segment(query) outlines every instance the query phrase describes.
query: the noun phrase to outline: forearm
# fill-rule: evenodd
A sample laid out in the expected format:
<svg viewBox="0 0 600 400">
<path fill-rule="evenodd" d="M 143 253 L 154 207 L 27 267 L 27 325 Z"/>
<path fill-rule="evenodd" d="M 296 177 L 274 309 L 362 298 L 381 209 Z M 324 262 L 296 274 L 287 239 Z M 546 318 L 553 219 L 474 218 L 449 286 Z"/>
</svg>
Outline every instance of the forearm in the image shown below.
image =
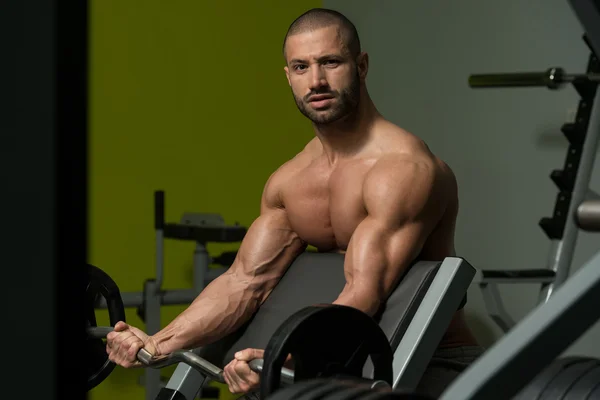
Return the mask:
<svg viewBox="0 0 600 400">
<path fill-rule="evenodd" d="M 158 354 L 167 354 L 179 349 L 193 348 L 203 346 L 231 333 L 237 329 L 251 317 L 260 305 L 260 291 L 249 282 L 240 279 L 231 273 L 225 273 L 210 283 L 186 310 L 176 317 L 172 322 L 159 332 L 152 336 Z"/>
<path fill-rule="evenodd" d="M 231 267 L 222 275 L 209 284 L 186 310 L 177 317 L 166 327 L 152 337 L 159 354 L 166 354 L 178 349 L 198 347 L 211 343 L 235 331 L 251 317 L 273 289 L 293 259 L 304 249 L 305 245 L 287 225 L 287 217 L 282 210 L 262 214 L 251 226 L 238 252 L 238 256 Z"/>
<path fill-rule="evenodd" d="M 355 308 L 372 317 L 378 312 L 383 302 L 378 296 L 373 296 L 372 292 L 361 291 L 351 287 L 347 286 L 333 303 L 334 304 L 347 306 Z"/>
</svg>

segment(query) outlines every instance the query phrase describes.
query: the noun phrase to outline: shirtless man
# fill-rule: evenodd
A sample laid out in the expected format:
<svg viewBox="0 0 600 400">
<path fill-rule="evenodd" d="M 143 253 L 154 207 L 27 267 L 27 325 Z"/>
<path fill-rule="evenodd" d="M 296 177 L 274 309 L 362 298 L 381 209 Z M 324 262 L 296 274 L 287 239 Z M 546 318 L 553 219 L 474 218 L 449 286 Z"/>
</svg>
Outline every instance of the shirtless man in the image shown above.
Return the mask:
<svg viewBox="0 0 600 400">
<path fill-rule="evenodd" d="M 356 29 L 344 16 L 332 10 L 312 9 L 301 16 L 290 26 L 284 42 L 285 73 L 299 110 L 312 121 L 316 136 L 302 151 L 272 174 L 266 183 L 262 197 L 260 215 L 250 227 L 233 264 L 229 270 L 206 287 L 192 304 L 161 331 L 151 336 L 121 321 L 108 336 L 107 351 L 111 360 L 124 367 L 137 366 L 136 353 L 142 347 L 154 355 L 166 354 L 178 349 L 207 345 L 236 330 L 252 316 L 269 295 L 295 257 L 311 245 L 322 251 L 344 251 L 346 284 L 334 303 L 354 307 L 372 316 L 386 300 L 407 267 L 417 259 L 438 260 L 455 255 L 454 233 L 458 207 L 457 183 L 451 169 L 437 158 L 419 138 L 386 120 L 376 109 L 367 91 L 368 56 L 361 49 Z M 418 389 L 429 395 L 438 396 L 467 364 L 473 361 L 482 351 L 467 326 L 462 309 L 455 315 Z M 246 349 L 224 368 L 226 381 L 232 393 L 245 393 L 258 388 L 258 375 L 250 370 L 248 361 L 264 356 L 262 349 Z"/>
</svg>

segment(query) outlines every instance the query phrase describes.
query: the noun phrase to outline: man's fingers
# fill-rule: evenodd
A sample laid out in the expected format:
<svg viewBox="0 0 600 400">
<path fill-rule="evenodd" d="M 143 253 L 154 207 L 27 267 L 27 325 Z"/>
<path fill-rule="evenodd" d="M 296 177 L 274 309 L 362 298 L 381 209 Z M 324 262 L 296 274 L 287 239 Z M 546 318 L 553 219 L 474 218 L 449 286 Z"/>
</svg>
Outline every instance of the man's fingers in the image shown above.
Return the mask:
<svg viewBox="0 0 600 400">
<path fill-rule="evenodd" d="M 129 325 L 126 323 L 122 321 L 120 321 L 116 323 L 113 330 L 116 332 L 121 332 L 125 330 L 129 329 Z"/>
<path fill-rule="evenodd" d="M 232 394 L 236 394 L 240 393 L 240 389 L 238 383 L 238 378 L 234 370 L 234 365 L 238 361 L 234 360 L 228 364 L 224 369 L 224 376 L 228 385 L 229 390 Z"/>
<path fill-rule="evenodd" d="M 238 352 L 235 354 L 235 358 L 240 361 L 243 361 L 248 362 L 255 359 L 262 359 L 264 356 L 264 350 L 258 349 L 253 349 L 249 348 L 251 349 L 246 349 Z"/>
<path fill-rule="evenodd" d="M 137 361 L 137 355 L 140 349 L 144 346 L 143 342 L 142 342 L 138 339 L 139 340 L 133 343 L 132 342 L 127 352 L 127 357 L 129 362 L 136 363 Z"/>
<path fill-rule="evenodd" d="M 233 365 L 233 370 L 236 375 L 244 379 L 248 376 L 252 374 L 257 374 L 251 370 L 249 366 L 246 362 L 238 362 Z"/>
</svg>

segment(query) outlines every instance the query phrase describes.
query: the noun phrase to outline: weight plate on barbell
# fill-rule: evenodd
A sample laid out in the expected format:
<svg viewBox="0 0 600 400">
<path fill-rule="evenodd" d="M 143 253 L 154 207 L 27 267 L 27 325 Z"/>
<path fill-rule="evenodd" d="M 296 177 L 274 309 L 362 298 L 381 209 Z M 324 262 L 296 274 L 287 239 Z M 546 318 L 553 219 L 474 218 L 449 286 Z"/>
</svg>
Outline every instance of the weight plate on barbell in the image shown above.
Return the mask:
<svg viewBox="0 0 600 400">
<path fill-rule="evenodd" d="M 340 375 L 361 377 L 366 360 L 370 357 L 373 367 L 373 379 L 388 382 L 391 386 L 393 377 L 392 361 L 393 355 L 388 339 L 375 320 L 364 313 L 352 307 L 328 304 L 322 304 L 304 308 L 289 317 L 274 333 L 265 350 L 263 369 L 261 376 L 261 397 L 265 398 L 279 388 L 281 381 L 281 369 L 287 356 L 291 353 L 294 364 L 294 378 L 296 382 L 309 379 L 333 377 Z"/>
<path fill-rule="evenodd" d="M 575 363 L 571 364 L 566 368 L 560 371 L 548 384 L 540 397 L 543 400 L 552 400 L 563 399 L 565 395 L 576 382 L 588 372 L 596 366 L 600 364 L 600 361 L 592 358 L 585 358 Z"/>
<path fill-rule="evenodd" d="M 331 380 L 329 381 L 325 381 L 321 386 L 313 388 L 312 390 L 306 392 L 300 397 L 296 400 L 328 400 L 332 398 L 338 393 L 345 390 L 347 391 L 349 388 L 347 384 L 340 382 L 336 380 Z"/>
<path fill-rule="evenodd" d="M 292 385 L 281 389 L 277 391 L 267 398 L 269 400 L 314 400 L 309 395 L 313 390 L 318 389 L 328 384 L 330 381 L 323 379 L 315 379 L 297 383 Z"/>
<path fill-rule="evenodd" d="M 380 392 L 378 393 L 371 393 L 364 396 L 359 399 L 361 400 L 437 400 L 427 395 L 405 392 Z"/>
<path fill-rule="evenodd" d="M 344 385 L 340 385 L 336 391 L 325 397 L 321 400 L 353 400 L 360 399 L 373 391 L 367 387 L 355 387 Z"/>
<path fill-rule="evenodd" d="M 599 400 L 600 398 L 600 385 L 596 385 L 595 387 L 588 397 L 586 397 L 586 400 Z"/>
<path fill-rule="evenodd" d="M 563 400 L 578 400 L 587 399 L 591 400 L 594 398 L 591 395 L 595 388 L 600 387 L 600 365 L 597 366 L 589 370 L 576 382 L 575 382 L 562 399 Z"/>
<path fill-rule="evenodd" d="M 558 359 L 553 362 L 543 370 L 526 386 L 515 396 L 514 400 L 540 400 L 543 392 L 550 383 L 560 372 L 583 359 L 585 357 L 571 356 Z"/>
<path fill-rule="evenodd" d="M 115 326 L 118 321 L 125 321 L 125 311 L 123 302 L 117 285 L 106 273 L 99 268 L 89 264 L 87 264 L 88 279 L 86 283 L 86 317 L 88 327 L 97 327 L 95 311 L 95 306 L 99 297 L 104 297 L 106 302 L 111 326 Z M 87 378 L 87 389 L 88 391 L 95 387 L 105 379 L 115 369 L 115 364 L 110 361 L 106 352 L 106 345 L 103 339 L 96 339 L 88 338 L 86 342 L 85 354 Z"/>
</svg>

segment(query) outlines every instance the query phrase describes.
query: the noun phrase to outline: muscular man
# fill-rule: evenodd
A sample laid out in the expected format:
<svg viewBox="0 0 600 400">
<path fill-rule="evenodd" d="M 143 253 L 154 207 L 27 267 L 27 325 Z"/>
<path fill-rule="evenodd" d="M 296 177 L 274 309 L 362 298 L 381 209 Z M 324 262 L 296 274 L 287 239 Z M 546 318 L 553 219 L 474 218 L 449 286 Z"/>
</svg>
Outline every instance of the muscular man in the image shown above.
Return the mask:
<svg viewBox="0 0 600 400">
<path fill-rule="evenodd" d="M 455 255 L 454 233 L 458 207 L 457 183 L 451 169 L 433 154 L 422 140 L 385 119 L 377 110 L 367 91 L 368 55 L 362 51 L 355 26 L 342 15 L 331 10 L 312 9 L 292 22 L 284 41 L 285 73 L 298 109 L 314 124 L 315 138 L 300 152 L 271 175 L 265 185 L 259 216 L 250 227 L 233 264 L 229 270 L 205 288 L 190 306 L 161 331 L 151 337 L 121 321 L 108 337 L 107 350 L 112 361 L 124 367 L 136 366 L 135 354 L 142 347 L 157 355 L 169 353 L 177 349 L 203 346 L 223 337 L 247 322 L 269 295 L 295 257 L 311 245 L 322 251 L 344 251 L 346 284 L 334 303 L 354 307 L 372 316 L 386 300 L 407 267 L 417 259 L 438 260 Z M 463 311 L 459 310 L 454 317 L 420 385 L 419 391 L 436 396 L 482 351 L 466 324 Z M 235 359 L 224 368 L 226 381 L 232 393 L 245 393 L 258 387 L 258 375 L 250 370 L 247 363 L 254 358 L 262 358 L 262 349 L 248 349 L 237 354 Z"/>
</svg>

